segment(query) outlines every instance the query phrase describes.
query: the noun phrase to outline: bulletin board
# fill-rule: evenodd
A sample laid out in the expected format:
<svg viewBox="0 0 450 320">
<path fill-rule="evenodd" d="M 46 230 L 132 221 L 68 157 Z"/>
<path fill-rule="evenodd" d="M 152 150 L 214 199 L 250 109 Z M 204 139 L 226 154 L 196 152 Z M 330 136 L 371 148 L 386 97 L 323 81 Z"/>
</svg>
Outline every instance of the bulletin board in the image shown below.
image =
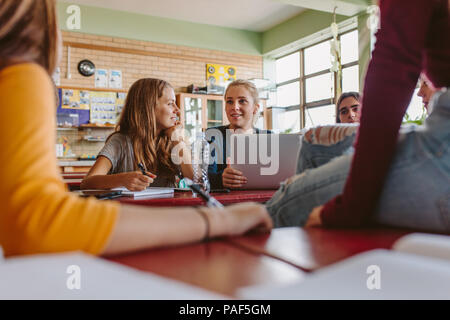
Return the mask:
<svg viewBox="0 0 450 320">
<path fill-rule="evenodd" d="M 63 109 L 82 110 L 89 110 L 89 103 L 90 99 L 89 97 L 90 91 L 71 89 L 62 89 L 62 99 L 61 104 Z"/>
<path fill-rule="evenodd" d="M 57 114 L 63 114 L 78 115 L 78 125 L 93 123 L 102 124 L 116 124 L 118 120 L 126 99 L 126 92 L 91 91 L 89 90 L 67 89 L 58 88 L 58 93 L 59 101 L 57 109 Z"/>
</svg>

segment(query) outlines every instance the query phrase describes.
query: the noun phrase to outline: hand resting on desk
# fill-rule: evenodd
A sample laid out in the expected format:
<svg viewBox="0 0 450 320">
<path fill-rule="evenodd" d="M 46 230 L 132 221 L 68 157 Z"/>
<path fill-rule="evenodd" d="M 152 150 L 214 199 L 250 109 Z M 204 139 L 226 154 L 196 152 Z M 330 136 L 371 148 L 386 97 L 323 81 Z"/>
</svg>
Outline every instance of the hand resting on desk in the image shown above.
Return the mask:
<svg viewBox="0 0 450 320">
<path fill-rule="evenodd" d="M 218 208 L 200 208 L 204 215 L 199 213 L 199 209 L 190 207 L 182 208 L 149 208 L 142 206 L 122 206 L 120 216 L 109 242 L 103 252 L 104 255 L 117 254 L 132 251 L 159 247 L 164 246 L 178 245 L 202 240 L 206 238 L 211 238 L 241 235 L 251 230 L 268 231 L 274 226 L 265 206 L 254 203 L 243 203 L 229 206 L 222 209 Z"/>
</svg>

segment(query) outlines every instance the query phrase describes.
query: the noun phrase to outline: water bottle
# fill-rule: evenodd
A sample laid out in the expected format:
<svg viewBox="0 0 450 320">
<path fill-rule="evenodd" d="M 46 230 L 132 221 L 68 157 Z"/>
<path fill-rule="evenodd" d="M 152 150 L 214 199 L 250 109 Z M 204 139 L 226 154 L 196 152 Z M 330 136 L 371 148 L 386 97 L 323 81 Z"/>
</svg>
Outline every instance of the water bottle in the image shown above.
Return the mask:
<svg viewBox="0 0 450 320">
<path fill-rule="evenodd" d="M 193 183 L 198 185 L 202 188 L 204 192 L 209 193 L 210 189 L 210 185 L 208 177 L 208 169 L 210 153 L 209 144 L 203 132 L 199 132 L 196 134 L 196 138 L 192 146 L 192 156 L 193 178 Z"/>
</svg>

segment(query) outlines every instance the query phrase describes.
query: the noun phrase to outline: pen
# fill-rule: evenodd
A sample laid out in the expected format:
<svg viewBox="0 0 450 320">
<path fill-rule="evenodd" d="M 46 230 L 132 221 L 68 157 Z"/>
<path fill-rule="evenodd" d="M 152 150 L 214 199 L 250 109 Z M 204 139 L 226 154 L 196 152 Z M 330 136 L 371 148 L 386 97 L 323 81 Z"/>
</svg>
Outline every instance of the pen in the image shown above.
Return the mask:
<svg viewBox="0 0 450 320">
<path fill-rule="evenodd" d="M 122 196 L 122 191 L 117 191 L 113 192 L 101 195 L 96 196 L 97 199 L 102 200 L 107 200 L 117 198 Z"/>
<path fill-rule="evenodd" d="M 151 176 L 147 173 L 143 164 L 141 163 L 139 163 L 138 166 L 142 173 L 142 174 L 147 176 L 151 178 L 155 178 L 157 176 L 155 175 Z"/>
<path fill-rule="evenodd" d="M 199 185 L 193 183 L 193 181 L 188 178 L 185 177 L 184 179 L 186 182 L 187 186 L 197 193 L 205 200 L 208 207 L 223 208 L 225 207 L 218 201 L 218 200 L 211 196 L 207 194 L 201 189 Z"/>
</svg>

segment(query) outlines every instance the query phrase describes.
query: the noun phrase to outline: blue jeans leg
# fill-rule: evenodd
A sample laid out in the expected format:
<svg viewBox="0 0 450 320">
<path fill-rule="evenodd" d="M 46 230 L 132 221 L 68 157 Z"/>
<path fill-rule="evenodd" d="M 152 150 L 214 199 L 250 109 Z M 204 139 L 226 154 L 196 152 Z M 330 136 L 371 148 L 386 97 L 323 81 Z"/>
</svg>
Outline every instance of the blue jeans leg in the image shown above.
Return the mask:
<svg viewBox="0 0 450 320">
<path fill-rule="evenodd" d="M 406 128 L 402 128 L 396 154 L 385 183 L 374 218 L 375 222 L 386 225 L 442 232 L 450 232 L 450 90 L 435 94 L 431 103 L 433 111 L 423 126 L 413 126 Z"/>
<path fill-rule="evenodd" d="M 273 220 L 275 227 L 298 226 L 303 226 L 307 220 L 312 209 L 315 207 L 323 204 L 342 192 L 350 167 L 352 155 L 347 154 L 333 159 L 327 163 L 318 168 L 307 170 L 287 180 L 266 204 L 267 209 Z"/>
<path fill-rule="evenodd" d="M 315 144 L 308 142 L 304 137 L 302 140 L 302 144 L 298 154 L 297 167 L 297 174 L 304 172 L 305 170 L 319 167 L 327 163 L 334 158 L 335 158 L 344 154 L 353 154 L 354 149 L 352 145 L 353 145 L 355 139 L 356 133 L 347 136 L 342 140 L 337 143 L 332 145 L 327 145 Z"/>
</svg>

